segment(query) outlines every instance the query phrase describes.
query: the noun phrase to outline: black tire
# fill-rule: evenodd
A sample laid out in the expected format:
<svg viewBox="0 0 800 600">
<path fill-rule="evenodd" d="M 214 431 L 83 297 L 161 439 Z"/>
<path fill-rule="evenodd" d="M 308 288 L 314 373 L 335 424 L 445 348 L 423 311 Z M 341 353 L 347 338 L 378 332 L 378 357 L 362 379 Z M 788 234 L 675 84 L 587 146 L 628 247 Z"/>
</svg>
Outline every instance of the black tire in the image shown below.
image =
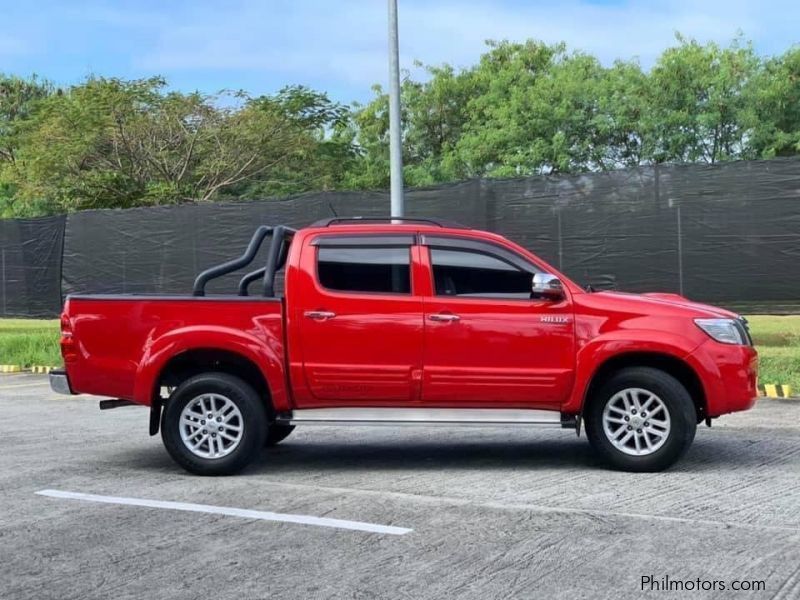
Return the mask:
<svg viewBox="0 0 800 600">
<path fill-rule="evenodd" d="M 210 372 L 191 377 L 184 382 L 174 391 L 166 405 L 162 416 L 161 431 L 163 443 L 170 456 L 182 467 L 193 474 L 202 475 L 229 475 L 238 472 L 253 460 L 264 444 L 267 430 L 267 411 L 263 401 L 250 385 L 238 378 L 224 373 Z M 230 400 L 240 412 L 242 430 L 238 445 L 228 454 L 219 458 L 207 458 L 199 456 L 191 451 L 184 442 L 181 436 L 180 421 L 182 412 L 189 402 L 205 394 L 216 394 Z"/>
<path fill-rule="evenodd" d="M 268 447 L 276 445 L 288 437 L 296 427 L 293 425 L 288 425 L 273 423 L 269 423 L 264 445 Z"/>
<path fill-rule="evenodd" d="M 690 446 L 695 436 L 697 424 L 697 412 L 691 397 L 685 387 L 676 379 L 667 373 L 658 369 L 647 367 L 632 367 L 621 370 L 609 378 L 597 391 L 592 398 L 587 399 L 588 404 L 585 414 L 585 423 L 587 435 L 590 443 L 597 453 L 614 468 L 634 472 L 656 472 L 668 468 L 684 455 Z M 669 414 L 670 428 L 665 440 L 661 446 L 650 454 L 640 456 L 627 454 L 615 446 L 608 437 L 603 426 L 603 411 L 613 396 L 624 389 L 640 388 L 653 393 L 663 402 Z"/>
</svg>

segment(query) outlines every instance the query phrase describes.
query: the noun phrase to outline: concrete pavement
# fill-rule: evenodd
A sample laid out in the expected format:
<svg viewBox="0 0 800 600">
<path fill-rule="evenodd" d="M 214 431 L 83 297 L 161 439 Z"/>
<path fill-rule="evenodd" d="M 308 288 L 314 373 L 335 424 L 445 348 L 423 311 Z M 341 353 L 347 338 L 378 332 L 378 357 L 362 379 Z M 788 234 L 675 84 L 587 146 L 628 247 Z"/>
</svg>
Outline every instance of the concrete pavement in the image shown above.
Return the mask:
<svg viewBox="0 0 800 600">
<path fill-rule="evenodd" d="M 16 600 L 54 598 L 478 598 L 800 598 L 800 401 L 762 400 L 753 411 L 720 419 L 711 430 L 701 427 L 689 455 L 670 471 L 658 474 L 630 474 L 606 470 L 594 457 L 587 441 L 566 430 L 445 427 L 301 427 L 244 473 L 230 478 L 201 478 L 185 473 L 170 460 L 158 439 L 147 435 L 147 411 L 136 406 L 99 412 L 96 398 L 56 396 L 48 390 L 45 376 L 2 375 L 0 383 L 0 597 Z M 348 520 L 413 529 L 403 536 L 228 516 L 36 496 L 43 489 L 217 506 Z M 642 591 L 642 578 L 723 581 L 727 589 L 674 592 Z M 764 581 L 762 591 L 731 592 L 730 584 L 742 580 Z"/>
</svg>

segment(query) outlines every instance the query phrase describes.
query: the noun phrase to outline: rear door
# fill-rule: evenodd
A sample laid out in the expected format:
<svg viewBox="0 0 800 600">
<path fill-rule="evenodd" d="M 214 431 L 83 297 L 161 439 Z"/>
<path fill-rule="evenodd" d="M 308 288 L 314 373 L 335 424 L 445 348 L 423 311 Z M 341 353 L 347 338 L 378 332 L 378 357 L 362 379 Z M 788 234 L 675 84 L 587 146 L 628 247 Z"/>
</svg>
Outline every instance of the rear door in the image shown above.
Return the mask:
<svg viewBox="0 0 800 600">
<path fill-rule="evenodd" d="M 302 370 L 305 388 L 294 395 L 298 408 L 353 405 L 394 405 L 418 401 L 420 392 L 423 321 L 422 298 L 412 289 L 411 268 L 415 235 L 359 235 L 327 234 L 317 236 L 303 251 L 303 291 L 294 298 L 294 320 L 299 326 L 302 351 Z"/>
<path fill-rule="evenodd" d="M 424 236 L 421 254 L 431 269 L 433 294 L 425 300 L 425 326 L 422 399 L 425 404 L 443 406 L 468 403 L 475 406 L 492 407 L 558 408 L 570 389 L 574 368 L 574 320 L 569 300 L 554 301 L 531 298 L 531 283 L 537 267 L 525 258 L 507 248 L 470 239 Z"/>
</svg>

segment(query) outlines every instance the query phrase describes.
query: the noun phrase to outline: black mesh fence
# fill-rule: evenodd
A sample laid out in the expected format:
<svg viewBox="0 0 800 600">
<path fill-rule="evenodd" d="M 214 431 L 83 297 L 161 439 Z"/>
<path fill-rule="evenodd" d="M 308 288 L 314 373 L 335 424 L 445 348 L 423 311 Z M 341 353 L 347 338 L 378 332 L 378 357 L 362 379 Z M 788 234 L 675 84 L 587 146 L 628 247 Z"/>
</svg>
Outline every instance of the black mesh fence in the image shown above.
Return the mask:
<svg viewBox="0 0 800 600">
<path fill-rule="evenodd" d="M 477 180 L 407 191 L 407 215 L 444 218 L 504 234 L 546 259 L 581 284 L 632 291 L 665 291 L 681 293 L 691 298 L 747 310 L 778 312 L 800 311 L 800 159 L 781 159 L 706 166 L 695 165 L 650 167 L 575 176 L 554 176 L 499 180 Z M 389 204 L 386 192 L 324 192 L 277 200 L 81 212 L 64 217 L 22 221 L 0 221 L 0 245 L 7 258 L 1 315 L 41 316 L 58 314 L 62 293 L 142 293 L 189 294 L 195 274 L 212 265 L 240 254 L 258 224 L 287 224 L 296 228 L 332 215 L 386 216 Z M 241 273 L 211 282 L 208 293 L 231 293 Z M 61 238 L 64 234 L 62 270 Z"/>
<path fill-rule="evenodd" d="M 59 313 L 61 306 L 60 287 L 63 239 L 66 216 L 58 216 L 36 219 L 0 220 L 0 317 L 52 317 Z"/>
</svg>

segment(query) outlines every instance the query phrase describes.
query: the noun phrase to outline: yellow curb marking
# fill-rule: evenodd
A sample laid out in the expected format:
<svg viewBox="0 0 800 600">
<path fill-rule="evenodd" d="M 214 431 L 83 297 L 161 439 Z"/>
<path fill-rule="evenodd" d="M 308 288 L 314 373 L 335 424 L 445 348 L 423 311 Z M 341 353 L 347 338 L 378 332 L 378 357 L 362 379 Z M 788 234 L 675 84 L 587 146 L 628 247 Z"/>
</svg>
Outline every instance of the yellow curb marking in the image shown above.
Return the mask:
<svg viewBox="0 0 800 600">
<path fill-rule="evenodd" d="M 787 398 L 792 396 L 792 388 L 790 385 L 772 384 L 763 384 L 758 386 L 759 394 L 770 398 Z"/>
</svg>

